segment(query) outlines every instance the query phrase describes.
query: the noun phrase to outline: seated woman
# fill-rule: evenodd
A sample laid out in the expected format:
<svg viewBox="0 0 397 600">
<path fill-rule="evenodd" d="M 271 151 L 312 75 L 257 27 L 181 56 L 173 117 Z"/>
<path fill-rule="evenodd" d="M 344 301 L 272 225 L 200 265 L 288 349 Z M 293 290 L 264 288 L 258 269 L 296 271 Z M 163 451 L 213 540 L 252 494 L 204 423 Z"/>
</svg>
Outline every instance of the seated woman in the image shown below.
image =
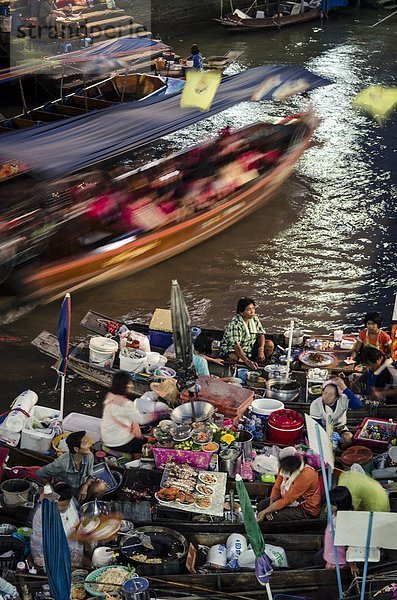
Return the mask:
<svg viewBox="0 0 397 600">
<path fill-rule="evenodd" d="M 258 522 L 265 520 L 263 519 L 282 521 L 317 518 L 321 511 L 321 498 L 318 475 L 316 471 L 304 462 L 303 458 L 294 447 L 288 447 L 281 450 L 279 454 L 279 463 L 280 469 L 271 492 L 270 498 L 260 502 L 258 506 Z"/>
<path fill-rule="evenodd" d="M 241 298 L 237 304 L 237 314 L 226 326 L 220 347 L 220 354 L 221 358 L 230 360 L 236 362 L 240 361 L 245 363 L 250 369 L 256 369 L 258 364 L 262 364 L 273 354 L 274 348 L 273 342 L 265 339 L 265 331 L 258 317 L 255 313 L 255 302 L 249 298 Z"/>
<path fill-rule="evenodd" d="M 105 446 L 114 450 L 131 454 L 140 454 L 144 441 L 140 427 L 140 417 L 143 421 L 142 425 L 159 419 L 169 409 L 164 403 L 152 401 L 143 397 L 132 402 L 126 395 L 133 392 L 133 384 L 129 373 L 125 371 L 118 371 L 114 376 L 110 390 L 105 399 L 101 427 L 101 437 Z M 143 412 L 146 407 L 147 411 Z"/>
<path fill-rule="evenodd" d="M 342 378 L 335 378 L 323 383 L 323 389 L 322 396 L 315 399 L 310 406 L 310 416 L 325 428 L 327 420 L 327 415 L 326 406 L 330 407 L 332 414 L 333 430 L 340 435 L 342 448 L 346 448 L 352 445 L 353 441 L 353 434 L 348 430 L 347 423 L 347 413 L 348 409 L 358 409 L 362 407 L 362 402 L 346 385 Z"/>
<path fill-rule="evenodd" d="M 392 341 L 389 335 L 381 329 L 382 323 L 382 317 L 380 313 L 373 311 L 375 312 L 370 312 L 365 315 L 364 320 L 365 329 L 361 330 L 350 357 L 353 361 L 354 360 L 363 347 L 373 347 L 381 351 L 385 356 L 390 355 L 390 352 Z"/>
<path fill-rule="evenodd" d="M 59 482 L 53 485 L 53 491 L 60 496 L 57 502 L 64 530 L 67 538 L 76 525 L 79 521 L 79 516 L 76 503 L 72 495 L 72 489 L 67 483 Z M 31 551 L 32 557 L 36 566 L 40 567 L 44 567 L 43 537 L 42 528 L 42 507 L 41 503 L 37 507 L 33 518 L 32 527 L 32 535 L 30 539 Z M 83 559 L 83 547 L 79 542 L 68 540 L 71 558 L 71 563 L 73 567 L 80 567 Z"/>
</svg>

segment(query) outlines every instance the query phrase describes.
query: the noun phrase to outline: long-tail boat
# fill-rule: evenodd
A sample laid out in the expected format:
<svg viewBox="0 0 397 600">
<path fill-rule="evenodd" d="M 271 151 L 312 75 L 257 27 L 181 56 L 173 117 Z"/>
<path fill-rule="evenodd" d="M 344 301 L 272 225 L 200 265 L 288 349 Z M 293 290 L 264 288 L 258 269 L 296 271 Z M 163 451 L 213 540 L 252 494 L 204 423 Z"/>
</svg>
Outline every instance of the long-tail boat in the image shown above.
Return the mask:
<svg viewBox="0 0 397 600">
<path fill-rule="evenodd" d="M 253 4 L 246 12 L 236 9 L 231 13 L 226 14 L 214 20 L 230 33 L 235 33 L 261 31 L 271 29 L 280 29 L 284 27 L 291 26 L 319 19 L 321 15 L 321 9 L 317 6 L 304 6 L 303 2 L 273 2 L 262 5 Z"/>
<path fill-rule="evenodd" d="M 112 378 L 118 367 L 117 357 L 113 368 L 101 367 L 89 362 L 89 347 L 88 342 L 81 342 L 73 346 L 70 356 L 69 365 L 72 370 L 84 378 L 106 388 L 110 387 Z M 124 325 L 135 331 L 149 335 L 149 326 L 141 323 L 126 322 L 109 317 L 90 309 L 81 321 L 81 325 L 94 334 L 105 336 L 109 333 L 108 324 L 113 324 L 116 328 Z M 349 423 L 359 424 L 369 414 L 381 418 L 390 418 L 397 419 L 397 405 L 366 405 L 361 409 L 349 412 Z M 32 342 L 42 353 L 53 358 L 59 358 L 59 349 L 57 337 L 48 331 L 42 331 Z M 134 394 L 141 395 L 149 389 L 150 378 L 144 374 L 134 374 Z M 301 397 L 299 400 L 284 403 L 286 408 L 292 409 L 304 414 L 310 414 L 310 403 Z M 292 369 L 292 376 L 299 381 L 304 389 L 306 381 L 306 371 Z M 222 330 L 201 328 L 203 332 L 210 333 L 214 339 L 220 340 L 223 334 Z M 265 387 L 252 387 L 259 384 L 250 384 L 255 392 L 260 395 L 265 395 Z M 215 374 L 222 376 L 226 375 L 221 367 L 215 366 Z M 282 336 L 273 335 L 269 336 L 277 343 L 281 342 Z M 164 352 L 164 348 L 153 347 L 154 351 Z M 174 366 L 171 359 L 169 365 Z"/>
<path fill-rule="evenodd" d="M 131 190 L 134 190 L 134 199 L 139 198 L 139 181 L 156 182 L 170 193 L 177 209 L 167 216 L 164 224 L 153 228 L 129 228 L 127 221 L 106 223 L 87 235 L 87 208 L 94 195 L 79 202 L 73 193 L 78 185 L 75 175 L 72 182 L 67 178 L 60 182 L 50 197 L 40 188 L 35 208 L 19 216 L 15 215 L 16 207 L 12 204 L 3 214 L 2 230 L 7 234 L 7 246 L 1 269 L 3 282 L 13 277 L 23 292 L 25 302 L 43 299 L 52 300 L 63 295 L 65 288 L 71 292 L 132 274 L 165 260 L 206 240 L 236 223 L 265 204 L 289 177 L 298 159 L 309 145 L 317 122 L 312 114 L 301 114 L 282 120 L 278 124 L 260 123 L 246 127 L 228 136 L 226 145 L 219 138 L 116 177 L 113 183 L 127 198 L 125 207 L 132 201 Z M 235 162 L 240 155 L 229 151 L 233 144 L 242 144 L 245 153 L 253 151 L 265 156 L 277 155 L 277 159 L 258 164 L 256 169 L 247 170 L 242 177 L 228 185 L 224 177 L 233 177 Z M 182 192 L 182 196 L 172 196 L 185 185 L 201 185 L 210 180 L 218 185 L 215 192 L 211 192 L 205 205 L 201 201 L 202 193 Z M 222 142 L 226 157 L 221 167 L 211 170 L 209 157 L 218 158 Z M 103 174 L 97 171 L 97 195 L 103 180 Z M 207 158 L 196 163 L 195 158 L 199 155 Z M 157 196 L 155 203 L 161 201 L 164 196 Z"/>
</svg>

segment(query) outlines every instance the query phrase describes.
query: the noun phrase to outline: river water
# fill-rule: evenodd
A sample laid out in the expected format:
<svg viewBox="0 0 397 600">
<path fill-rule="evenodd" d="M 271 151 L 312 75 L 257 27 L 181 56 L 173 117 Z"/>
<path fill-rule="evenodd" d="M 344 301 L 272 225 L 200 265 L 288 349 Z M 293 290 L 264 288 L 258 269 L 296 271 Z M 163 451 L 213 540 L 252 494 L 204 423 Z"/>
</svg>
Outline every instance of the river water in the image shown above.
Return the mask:
<svg viewBox="0 0 397 600">
<path fill-rule="evenodd" d="M 222 327 L 234 312 L 236 300 L 244 294 L 257 300 L 259 312 L 268 331 L 281 331 L 293 317 L 309 328 L 324 332 L 341 325 L 359 325 L 366 309 L 379 309 L 390 323 L 396 283 L 395 267 L 397 232 L 395 221 L 397 171 L 396 148 L 397 119 L 395 114 L 382 129 L 370 118 L 353 108 L 351 100 L 358 91 L 371 84 L 395 85 L 396 45 L 396 16 L 374 28 L 369 27 L 387 14 L 364 8 L 339 12 L 323 23 L 319 21 L 277 32 L 230 35 L 211 23 L 205 30 L 186 32 L 185 36 L 164 36 L 177 52 L 185 56 L 192 42 L 198 43 L 204 55 L 220 55 L 232 48 L 242 52 L 232 72 L 266 63 L 299 64 L 333 80 L 333 85 L 316 90 L 311 95 L 312 104 L 321 121 L 313 145 L 301 159 L 293 176 L 271 202 L 239 224 L 196 248 L 134 276 L 74 295 L 72 302 L 74 337 L 85 335 L 78 323 L 89 308 L 110 315 L 148 321 L 155 307 L 168 307 L 171 278 L 177 278 L 183 288 L 194 323 Z M 55 332 L 60 305 L 53 304 L 40 307 L 2 329 L 0 340 L 2 363 L 0 379 L 0 409 L 5 409 L 16 394 L 29 387 L 39 392 L 41 404 L 57 403 L 59 392 L 53 390 L 57 375 L 50 368 L 53 361 L 39 354 L 28 342 L 43 329 Z M 146 156 L 183 147 L 212 136 L 224 125 L 241 126 L 256 120 L 293 113 L 306 106 L 306 100 L 295 99 L 283 104 L 243 104 L 172 136 L 144 152 Z M 71 375 L 67 389 L 67 408 L 98 412 L 103 391 Z"/>
</svg>

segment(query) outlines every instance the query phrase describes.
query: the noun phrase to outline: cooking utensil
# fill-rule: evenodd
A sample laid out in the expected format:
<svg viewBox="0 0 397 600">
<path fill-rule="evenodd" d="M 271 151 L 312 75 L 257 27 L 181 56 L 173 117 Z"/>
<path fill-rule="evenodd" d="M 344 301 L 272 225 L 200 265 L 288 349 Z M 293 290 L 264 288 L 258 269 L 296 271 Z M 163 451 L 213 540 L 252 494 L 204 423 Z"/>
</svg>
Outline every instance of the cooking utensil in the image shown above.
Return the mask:
<svg viewBox="0 0 397 600">
<path fill-rule="evenodd" d="M 132 562 L 135 566 L 139 565 L 139 572 L 143 574 L 157 575 L 160 574 L 177 574 L 181 571 L 187 552 L 188 545 L 186 539 L 179 533 L 171 529 L 163 527 L 149 526 L 151 527 L 138 528 L 135 535 L 132 540 L 129 538 L 121 545 L 121 553 Z M 143 545 L 139 546 L 137 538 L 144 534 L 150 538 L 152 549 L 145 548 Z M 148 559 L 160 559 L 159 563 L 144 562 L 134 559 L 134 556 L 142 554 Z"/>
<path fill-rule="evenodd" d="M 294 400 L 299 396 L 301 388 L 302 387 L 300 383 L 292 379 L 279 377 L 280 378 L 276 378 L 270 379 L 266 382 L 266 398 L 273 398 L 282 402 L 286 402 Z"/>
<path fill-rule="evenodd" d="M 211 403 L 203 401 L 193 401 L 192 403 L 188 402 L 177 407 L 171 412 L 170 417 L 174 422 L 179 423 L 186 423 L 190 424 L 193 421 L 192 404 L 194 405 L 194 421 L 204 421 L 208 419 L 214 414 L 215 408 Z"/>
</svg>

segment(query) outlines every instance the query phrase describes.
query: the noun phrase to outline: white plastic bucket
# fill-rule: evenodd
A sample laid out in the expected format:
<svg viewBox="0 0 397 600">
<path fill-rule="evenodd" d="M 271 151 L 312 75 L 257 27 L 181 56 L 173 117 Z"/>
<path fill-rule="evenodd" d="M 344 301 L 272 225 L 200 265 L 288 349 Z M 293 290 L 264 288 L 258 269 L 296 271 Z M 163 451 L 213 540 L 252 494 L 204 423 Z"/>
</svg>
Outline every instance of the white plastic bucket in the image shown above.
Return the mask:
<svg viewBox="0 0 397 600">
<path fill-rule="evenodd" d="M 90 362 L 99 366 L 110 368 L 113 366 L 114 359 L 118 348 L 118 344 L 114 340 L 100 336 L 92 337 L 89 344 L 89 358 Z"/>
<path fill-rule="evenodd" d="M 145 367 L 146 363 L 146 353 L 140 351 L 136 351 L 132 352 L 125 349 L 120 352 L 119 360 L 120 358 L 120 369 L 133 373 L 138 373 L 143 371 Z"/>
<path fill-rule="evenodd" d="M 273 412 L 279 410 L 284 409 L 284 404 L 280 401 L 274 399 L 263 398 L 259 399 L 255 399 L 252 403 L 250 407 L 252 412 L 253 413 L 260 416 L 268 416 Z"/>
</svg>

